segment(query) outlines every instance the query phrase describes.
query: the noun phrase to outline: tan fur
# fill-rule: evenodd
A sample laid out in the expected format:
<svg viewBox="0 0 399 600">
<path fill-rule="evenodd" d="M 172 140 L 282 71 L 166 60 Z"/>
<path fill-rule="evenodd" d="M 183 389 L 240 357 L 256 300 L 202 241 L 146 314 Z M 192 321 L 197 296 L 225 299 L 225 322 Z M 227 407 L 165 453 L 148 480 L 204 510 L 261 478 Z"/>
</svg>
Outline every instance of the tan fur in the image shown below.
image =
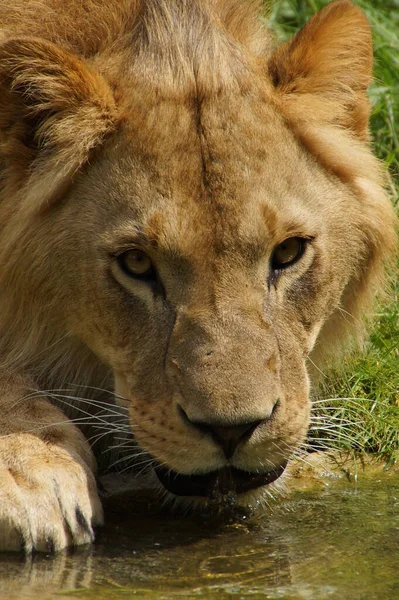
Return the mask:
<svg viewBox="0 0 399 600">
<path fill-rule="evenodd" d="M 110 0 L 106 2 L 45 0 L 1 0 L 0 91 L 0 362 L 1 366 L 0 511 L 0 548 L 15 548 L 22 535 L 27 550 L 88 542 L 102 513 L 93 483 L 94 459 L 88 443 L 66 415 L 78 421 L 89 440 L 109 429 L 126 436 L 113 395 L 127 408 L 137 447 L 136 466 L 156 461 L 181 474 L 206 473 L 223 469 L 228 462 L 214 439 L 182 419 L 182 409 L 190 421 L 225 426 L 263 421 L 237 449 L 227 464 L 246 472 L 265 472 L 276 468 L 298 450 L 307 432 L 310 408 L 307 358 L 318 368 L 343 351 L 351 339 L 363 337 L 363 317 L 383 289 L 385 272 L 396 251 L 395 216 L 384 188 L 386 174 L 369 149 L 367 88 L 371 78 L 372 51 L 369 27 L 362 13 L 348 0 L 336 0 L 313 18 L 290 42 L 276 48 L 258 21 L 259 2 L 232 0 Z M 149 255 L 163 284 L 155 289 L 121 272 L 116 256 L 135 247 Z M 278 276 L 270 270 L 272 250 L 289 237 L 311 239 L 302 258 Z M 237 500 L 243 503 L 263 495 L 259 490 Z"/>
</svg>

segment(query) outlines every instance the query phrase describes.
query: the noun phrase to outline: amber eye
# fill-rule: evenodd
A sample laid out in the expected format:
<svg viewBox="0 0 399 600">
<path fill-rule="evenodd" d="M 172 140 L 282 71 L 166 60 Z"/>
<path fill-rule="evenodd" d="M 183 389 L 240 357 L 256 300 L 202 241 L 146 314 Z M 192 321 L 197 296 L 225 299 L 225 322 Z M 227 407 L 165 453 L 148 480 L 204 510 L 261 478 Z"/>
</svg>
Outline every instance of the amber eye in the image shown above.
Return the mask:
<svg viewBox="0 0 399 600">
<path fill-rule="evenodd" d="M 136 249 L 131 249 L 118 256 L 118 262 L 121 267 L 128 275 L 139 278 L 146 278 L 154 276 L 154 268 L 151 259 L 143 251 Z"/>
<path fill-rule="evenodd" d="M 274 270 L 281 270 L 293 264 L 302 256 L 305 249 L 306 240 L 298 237 L 293 237 L 287 239 L 276 247 L 272 255 L 271 265 Z"/>
</svg>

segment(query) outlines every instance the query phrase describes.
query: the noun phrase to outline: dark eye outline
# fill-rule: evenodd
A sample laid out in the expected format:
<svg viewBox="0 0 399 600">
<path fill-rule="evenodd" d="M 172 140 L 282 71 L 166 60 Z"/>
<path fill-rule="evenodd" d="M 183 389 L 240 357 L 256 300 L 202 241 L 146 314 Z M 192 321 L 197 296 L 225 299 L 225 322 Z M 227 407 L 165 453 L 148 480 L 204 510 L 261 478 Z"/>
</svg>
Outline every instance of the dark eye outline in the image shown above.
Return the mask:
<svg viewBox="0 0 399 600">
<path fill-rule="evenodd" d="M 277 274 L 283 271 L 297 263 L 303 256 L 310 241 L 310 238 L 304 238 L 297 236 L 293 236 L 288 238 L 276 246 L 273 251 L 271 256 L 270 263 L 272 271 Z M 290 261 L 286 263 L 276 265 L 274 261 L 275 254 L 278 248 L 289 240 L 296 239 L 300 242 L 298 254 Z"/>
<path fill-rule="evenodd" d="M 148 256 L 144 251 L 139 248 L 129 248 L 129 249 L 122 251 L 114 256 L 116 260 L 121 271 L 130 278 L 133 279 L 150 283 L 155 283 L 157 280 L 157 273 L 152 261 L 150 257 L 148 257 L 151 262 L 151 267 L 147 271 L 142 274 L 137 274 L 131 271 L 127 268 L 123 258 L 130 252 L 134 251 L 141 252 L 147 256 Z"/>
</svg>

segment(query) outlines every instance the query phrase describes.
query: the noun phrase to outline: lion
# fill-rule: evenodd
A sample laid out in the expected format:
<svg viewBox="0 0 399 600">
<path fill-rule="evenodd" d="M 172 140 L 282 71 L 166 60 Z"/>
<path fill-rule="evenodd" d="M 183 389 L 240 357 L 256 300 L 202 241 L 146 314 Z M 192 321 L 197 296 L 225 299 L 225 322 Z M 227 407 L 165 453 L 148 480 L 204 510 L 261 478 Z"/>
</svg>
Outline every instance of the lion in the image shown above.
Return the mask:
<svg viewBox="0 0 399 600">
<path fill-rule="evenodd" d="M 387 269 L 396 252 L 395 215 L 386 190 L 386 174 L 370 149 L 368 88 L 372 74 L 371 30 L 363 13 L 349 0 L 332 1 L 289 41 L 277 46 L 259 18 L 261 2 L 229 0 L 0 0 L 1 30 L 0 59 L 0 365 L 0 549 L 48 552 L 91 542 L 104 517 L 96 483 L 95 440 L 110 448 L 119 434 L 132 456 L 132 469 L 146 469 L 167 496 L 216 508 L 226 502 L 239 505 L 256 504 L 276 485 L 288 462 L 304 445 L 310 418 L 310 363 L 319 368 L 363 336 L 363 318 L 385 285 Z M 126 418 L 133 438 L 126 435 Z"/>
</svg>

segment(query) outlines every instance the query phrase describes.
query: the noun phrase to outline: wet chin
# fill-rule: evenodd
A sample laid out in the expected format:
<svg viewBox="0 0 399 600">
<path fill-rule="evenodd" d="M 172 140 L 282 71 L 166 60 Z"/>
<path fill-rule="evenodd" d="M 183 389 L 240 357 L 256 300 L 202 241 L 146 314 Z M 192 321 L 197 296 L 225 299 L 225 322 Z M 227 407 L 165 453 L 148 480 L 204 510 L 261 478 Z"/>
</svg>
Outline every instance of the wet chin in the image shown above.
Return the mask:
<svg viewBox="0 0 399 600">
<path fill-rule="evenodd" d="M 271 470 L 263 472 L 250 472 L 230 467 L 226 467 L 220 470 L 202 474 L 196 474 L 190 475 L 177 473 L 158 465 L 155 468 L 155 472 L 162 486 L 169 492 L 177 496 L 184 497 L 192 497 L 212 499 L 218 499 L 224 496 L 233 495 L 238 496 L 268 485 L 277 480 L 283 473 L 288 462 L 285 462 Z"/>
</svg>

